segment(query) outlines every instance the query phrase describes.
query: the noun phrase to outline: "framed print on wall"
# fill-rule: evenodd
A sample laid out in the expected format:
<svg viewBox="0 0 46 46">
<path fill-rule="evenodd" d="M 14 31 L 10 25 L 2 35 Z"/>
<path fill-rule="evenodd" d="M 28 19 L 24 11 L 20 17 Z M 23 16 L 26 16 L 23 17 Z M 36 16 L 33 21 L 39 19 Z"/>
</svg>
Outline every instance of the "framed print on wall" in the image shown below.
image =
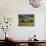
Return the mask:
<svg viewBox="0 0 46 46">
<path fill-rule="evenodd" d="M 18 26 L 34 26 L 34 14 L 18 14 Z"/>
</svg>

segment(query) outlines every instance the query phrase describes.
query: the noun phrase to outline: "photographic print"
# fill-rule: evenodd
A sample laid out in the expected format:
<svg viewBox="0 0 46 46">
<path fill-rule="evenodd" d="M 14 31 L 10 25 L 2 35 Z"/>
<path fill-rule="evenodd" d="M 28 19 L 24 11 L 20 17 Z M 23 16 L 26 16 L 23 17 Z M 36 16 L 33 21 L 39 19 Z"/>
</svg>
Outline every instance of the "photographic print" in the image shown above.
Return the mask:
<svg viewBox="0 0 46 46">
<path fill-rule="evenodd" d="M 32 14 L 19 14 L 18 17 L 18 26 L 34 26 L 34 15 Z"/>
</svg>

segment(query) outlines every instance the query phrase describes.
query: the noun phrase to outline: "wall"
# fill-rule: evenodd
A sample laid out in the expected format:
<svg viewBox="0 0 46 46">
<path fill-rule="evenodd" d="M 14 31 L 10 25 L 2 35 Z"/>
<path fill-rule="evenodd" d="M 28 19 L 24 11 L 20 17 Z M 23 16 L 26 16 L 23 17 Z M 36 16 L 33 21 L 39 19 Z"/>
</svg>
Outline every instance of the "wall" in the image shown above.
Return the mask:
<svg viewBox="0 0 46 46">
<path fill-rule="evenodd" d="M 46 39 L 45 38 L 44 34 L 45 36 L 45 27 L 44 29 L 45 25 L 45 20 L 44 22 L 45 18 L 46 12 L 45 14 L 46 10 L 45 5 L 43 3 L 43 7 L 35 8 L 31 7 L 28 0 L 0 0 L 0 15 L 1 17 L 0 18 L 4 16 L 8 17 L 12 17 L 13 19 L 12 25 L 10 29 L 10 31 L 8 31 L 8 35 L 9 33 L 11 38 L 12 36 L 15 40 L 15 38 L 18 40 L 26 40 L 30 38 L 28 37 L 32 37 L 35 33 L 37 35 L 37 39 L 42 40 Z M 18 25 L 18 14 L 34 14 L 35 18 L 35 26 L 33 27 L 18 27 L 17 23 Z M 4 39 L 4 37 L 0 36 L 0 39 Z M 1 34 L 2 32 L 1 30 L 0 33 L 0 35 L 3 35 Z M 3 33 L 3 34 L 4 34 L 5 33 Z"/>
</svg>

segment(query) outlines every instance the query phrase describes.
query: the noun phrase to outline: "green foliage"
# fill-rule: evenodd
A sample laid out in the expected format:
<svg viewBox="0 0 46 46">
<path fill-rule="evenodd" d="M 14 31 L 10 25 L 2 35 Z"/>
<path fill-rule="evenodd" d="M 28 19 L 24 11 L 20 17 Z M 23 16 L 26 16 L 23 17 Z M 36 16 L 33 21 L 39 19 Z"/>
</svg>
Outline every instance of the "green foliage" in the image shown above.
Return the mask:
<svg viewBox="0 0 46 46">
<path fill-rule="evenodd" d="M 19 21 L 18 26 L 34 26 L 34 17 L 23 17 L 19 18 Z"/>
</svg>

